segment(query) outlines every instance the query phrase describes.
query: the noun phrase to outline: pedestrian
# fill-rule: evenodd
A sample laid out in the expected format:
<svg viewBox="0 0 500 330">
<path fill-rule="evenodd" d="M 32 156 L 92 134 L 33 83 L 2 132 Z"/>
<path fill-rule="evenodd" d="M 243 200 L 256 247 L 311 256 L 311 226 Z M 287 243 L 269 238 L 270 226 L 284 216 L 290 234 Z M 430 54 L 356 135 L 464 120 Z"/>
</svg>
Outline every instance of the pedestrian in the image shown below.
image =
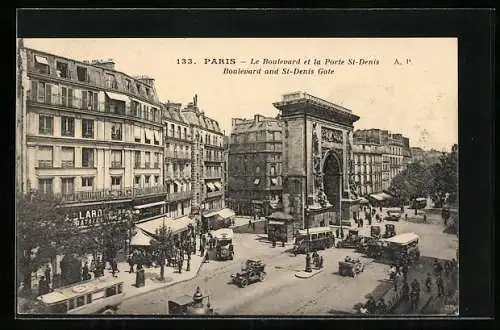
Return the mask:
<svg viewBox="0 0 500 330">
<path fill-rule="evenodd" d="M 129 273 L 133 273 L 134 271 L 134 265 L 133 254 L 129 254 L 128 259 L 127 257 L 127 261 L 129 265 Z"/>
<path fill-rule="evenodd" d="M 396 273 L 393 278 L 392 277 L 394 291 L 397 292 L 398 290 L 398 286 L 400 277 L 401 276 L 397 274 L 399 273 Z"/>
<path fill-rule="evenodd" d="M 410 290 L 407 282 L 405 280 L 402 287 L 402 295 L 401 297 L 402 301 L 407 302 L 409 301 L 409 292 Z"/>
<path fill-rule="evenodd" d="M 201 244 L 200 247 L 200 256 L 203 257 L 204 255 L 205 249 L 203 244 Z"/>
<path fill-rule="evenodd" d="M 379 210 L 381 213 L 382 211 L 382 207 L 380 205 Z"/>
<path fill-rule="evenodd" d="M 255 232 L 256 228 L 255 222 L 253 222 L 252 225 L 253 232 Z"/>
<path fill-rule="evenodd" d="M 425 280 L 425 284 L 427 292 L 431 292 L 432 287 L 432 283 L 431 274 L 429 273 L 427 273 L 427 276 Z"/>
<path fill-rule="evenodd" d="M 179 259 L 178 262 L 178 273 L 181 274 L 182 272 L 183 263 L 183 259 Z"/>
<path fill-rule="evenodd" d="M 410 300 L 411 306 L 411 310 L 414 311 L 417 309 L 419 303 L 420 293 L 417 291 L 412 289 L 410 295 L 411 299 Z"/>
<path fill-rule="evenodd" d="M 250 228 L 252 224 L 252 220 L 250 219 L 249 218 L 248 227 L 249 228 Z"/>
<path fill-rule="evenodd" d="M 424 212 L 423 218 L 423 222 L 426 223 L 427 223 L 427 217 L 425 213 Z"/>
<path fill-rule="evenodd" d="M 39 296 L 44 295 L 44 294 L 48 293 L 47 288 L 47 283 L 44 276 L 41 276 L 38 284 Z"/>
<path fill-rule="evenodd" d="M 89 280 L 90 278 L 88 263 L 87 261 L 86 261 L 82 269 L 82 278 L 85 282 L 85 280 Z"/>
<path fill-rule="evenodd" d="M 368 299 L 366 303 L 365 304 L 364 308 L 366 309 L 369 314 L 373 314 L 375 312 L 376 308 L 376 303 L 372 295 L 368 295 Z"/>
<path fill-rule="evenodd" d="M 404 262 L 402 266 L 402 270 L 403 276 L 404 281 L 407 281 L 408 271 L 408 266 L 406 262 Z"/>
<path fill-rule="evenodd" d="M 439 276 L 441 276 L 442 270 L 442 266 L 440 262 L 436 259 L 435 258 L 433 266 L 434 272 L 436 277 Z"/>
<path fill-rule="evenodd" d="M 386 314 L 387 312 L 387 306 L 383 298 L 380 298 L 377 303 L 376 308 L 377 314 Z"/>
<path fill-rule="evenodd" d="M 205 253 L 205 258 L 204 262 L 207 263 L 209 262 L 209 252 L 208 249 Z"/>
<path fill-rule="evenodd" d="M 46 283 L 51 283 L 51 271 L 50 266 L 51 265 L 47 264 L 44 272 L 46 281 L 48 282 Z"/>
<path fill-rule="evenodd" d="M 389 274 L 390 280 L 393 280 L 395 278 L 397 270 L 396 271 L 396 267 L 393 263 L 393 266 L 392 264 L 389 270 Z"/>
<path fill-rule="evenodd" d="M 340 230 L 341 229 L 337 228 L 335 234 L 336 232 L 336 238 L 339 238 L 340 234 Z"/>
<path fill-rule="evenodd" d="M 324 261 L 323 256 L 320 256 L 319 261 L 319 268 L 322 269 L 324 265 Z"/>
<path fill-rule="evenodd" d="M 417 294 L 420 294 L 420 285 L 418 281 L 416 280 L 418 279 L 414 279 L 411 284 L 412 291 L 413 290 L 419 293 Z"/>
<path fill-rule="evenodd" d="M 115 274 L 117 270 L 116 263 L 116 262 L 113 258 L 112 260 L 110 260 L 111 268 L 112 276 L 114 277 L 118 277 Z"/>
<path fill-rule="evenodd" d="M 409 214 L 405 213 L 405 221 L 408 221 L 408 215 Z"/>
<path fill-rule="evenodd" d="M 283 238 L 282 243 L 282 247 L 285 247 L 285 241 Z"/>
<path fill-rule="evenodd" d="M 444 295 L 444 283 L 442 278 L 441 275 L 439 275 L 436 280 L 436 283 L 438 291 L 438 296 L 440 297 Z"/>
</svg>

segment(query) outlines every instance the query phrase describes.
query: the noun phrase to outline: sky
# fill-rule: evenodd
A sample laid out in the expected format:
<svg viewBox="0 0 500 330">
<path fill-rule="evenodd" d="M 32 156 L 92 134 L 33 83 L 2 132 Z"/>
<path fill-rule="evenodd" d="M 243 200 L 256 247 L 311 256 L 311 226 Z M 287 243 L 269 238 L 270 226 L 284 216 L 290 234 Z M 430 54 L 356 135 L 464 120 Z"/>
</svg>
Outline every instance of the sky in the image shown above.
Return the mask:
<svg viewBox="0 0 500 330">
<path fill-rule="evenodd" d="M 252 118 L 254 114 L 275 117 L 279 111 L 271 104 L 281 100 L 283 94 L 300 90 L 350 109 L 361 118 L 354 124 L 355 129 L 379 128 L 402 134 L 410 138 L 410 146 L 449 151 L 454 143 L 458 143 L 458 55 L 456 38 L 381 38 L 225 39 L 190 39 L 180 38 L 158 39 L 53 39 L 24 39 L 25 46 L 77 60 L 114 59 L 115 69 L 130 75 L 146 75 L 155 79 L 156 90 L 160 100 L 188 104 L 197 93 L 198 106 L 210 117 L 218 121 L 228 135 L 231 130 L 231 118 Z M 307 70 L 313 69 L 315 74 L 283 75 L 264 74 L 264 69 L 277 69 L 281 72 L 283 68 Z M 264 59 L 300 60 L 300 65 L 262 65 Z M 261 69 L 261 74 L 247 75 L 224 74 L 224 69 Z M 205 64 L 205 59 L 235 59 L 236 64 Z M 359 65 L 361 60 L 377 60 L 379 64 Z M 318 74 L 319 68 L 335 70 L 333 74 Z M 326 60 L 345 60 L 343 65 L 326 63 Z M 192 59 L 193 64 L 178 64 L 178 59 Z M 348 59 L 358 60 L 357 65 L 348 65 Z M 314 65 L 314 59 L 320 60 L 320 65 Z M 260 63 L 251 65 L 252 58 Z M 311 59 L 311 64 L 304 63 L 305 59 Z"/>
</svg>

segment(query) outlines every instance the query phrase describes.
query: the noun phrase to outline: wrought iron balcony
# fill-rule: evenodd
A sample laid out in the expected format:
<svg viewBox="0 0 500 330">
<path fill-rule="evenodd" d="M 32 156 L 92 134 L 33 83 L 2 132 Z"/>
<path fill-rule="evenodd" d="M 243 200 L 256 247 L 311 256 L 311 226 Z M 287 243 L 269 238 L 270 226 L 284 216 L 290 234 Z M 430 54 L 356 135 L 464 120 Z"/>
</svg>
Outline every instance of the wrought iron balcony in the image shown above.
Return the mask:
<svg viewBox="0 0 500 330">
<path fill-rule="evenodd" d="M 102 201 L 112 200 L 129 199 L 150 195 L 163 194 L 167 194 L 167 188 L 164 186 L 157 186 L 153 187 L 135 188 L 130 187 L 119 189 L 105 189 L 90 191 L 80 191 L 69 194 L 67 193 L 44 193 L 36 191 L 36 190 L 32 192 L 42 199 L 60 201 L 64 203 L 71 202 L 79 202 Z"/>
<path fill-rule="evenodd" d="M 190 191 L 185 191 L 181 192 L 167 193 L 167 200 L 174 201 L 189 199 L 193 198 L 192 197 L 192 192 Z"/>
</svg>

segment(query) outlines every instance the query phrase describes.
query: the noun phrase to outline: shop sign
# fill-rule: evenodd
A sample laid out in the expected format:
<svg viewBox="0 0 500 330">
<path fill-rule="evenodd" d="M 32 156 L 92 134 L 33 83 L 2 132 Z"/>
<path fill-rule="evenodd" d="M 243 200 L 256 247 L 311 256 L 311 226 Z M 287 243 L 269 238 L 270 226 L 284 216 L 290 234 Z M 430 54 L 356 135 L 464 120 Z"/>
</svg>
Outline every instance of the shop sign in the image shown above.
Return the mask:
<svg viewBox="0 0 500 330">
<path fill-rule="evenodd" d="M 107 224 L 111 223 L 127 221 L 129 218 L 130 210 L 129 208 L 113 209 L 109 210 L 104 208 L 92 208 L 94 209 L 81 210 L 74 212 L 69 213 L 66 215 L 66 219 L 74 222 L 76 226 L 81 227 L 85 227 L 92 226 L 98 224 Z"/>
</svg>

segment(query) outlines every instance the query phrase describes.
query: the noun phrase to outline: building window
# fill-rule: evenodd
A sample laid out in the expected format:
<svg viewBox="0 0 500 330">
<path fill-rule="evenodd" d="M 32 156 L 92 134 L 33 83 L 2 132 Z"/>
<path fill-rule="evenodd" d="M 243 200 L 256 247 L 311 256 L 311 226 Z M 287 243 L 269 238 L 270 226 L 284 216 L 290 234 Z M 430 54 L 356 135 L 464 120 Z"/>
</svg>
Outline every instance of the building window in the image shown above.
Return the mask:
<svg viewBox="0 0 500 330">
<path fill-rule="evenodd" d="M 146 94 L 149 98 L 150 94 L 150 89 L 147 87 L 145 87 Z"/>
<path fill-rule="evenodd" d="M 52 194 L 53 192 L 53 180 L 52 178 L 48 178 L 46 179 L 38 179 L 38 190 L 40 193 L 47 194 Z"/>
<path fill-rule="evenodd" d="M 85 67 L 77 66 L 77 77 L 78 81 L 83 82 L 88 82 L 88 77 L 87 68 Z"/>
<path fill-rule="evenodd" d="M 140 105 L 137 101 L 133 101 L 132 99 L 131 103 L 131 107 L 133 116 L 140 118 L 141 116 L 141 110 Z"/>
<path fill-rule="evenodd" d="M 130 91 L 131 89 L 131 83 L 130 79 L 125 79 L 125 86 L 127 91 Z"/>
<path fill-rule="evenodd" d="M 53 167 L 53 147 L 51 146 L 40 146 L 37 153 L 38 159 L 38 167 L 41 168 L 49 168 Z"/>
<path fill-rule="evenodd" d="M 93 179 L 95 178 L 91 177 L 82 177 L 82 187 L 93 187 Z"/>
<path fill-rule="evenodd" d="M 61 167 L 64 168 L 74 168 L 74 147 L 62 147 L 61 150 Z"/>
<path fill-rule="evenodd" d="M 82 119 L 82 137 L 85 138 L 94 138 L 94 121 L 89 119 Z"/>
<path fill-rule="evenodd" d="M 187 128 L 183 128 L 184 136 L 183 135 L 184 139 L 188 139 L 187 134 Z"/>
<path fill-rule="evenodd" d="M 122 151 L 120 150 L 111 150 L 111 168 L 121 168 L 122 166 Z"/>
<path fill-rule="evenodd" d="M 35 62 L 35 70 L 37 73 L 46 74 L 50 74 L 50 70 L 49 65 L 47 58 L 47 57 L 36 55 L 34 56 Z"/>
<path fill-rule="evenodd" d="M 150 152 L 145 152 L 145 168 L 150 168 L 151 155 Z"/>
<path fill-rule="evenodd" d="M 64 195 L 70 195 L 74 194 L 74 178 L 62 178 L 61 181 L 61 193 Z"/>
<path fill-rule="evenodd" d="M 94 166 L 94 150 L 89 148 L 82 148 L 82 167 L 87 168 L 93 168 Z"/>
<path fill-rule="evenodd" d="M 58 77 L 63 78 L 68 78 L 69 73 L 68 72 L 68 65 L 69 64 L 57 61 L 56 62 L 56 72 Z"/>
<path fill-rule="evenodd" d="M 270 176 L 276 176 L 276 166 L 274 165 L 273 164 L 270 168 Z"/>
<path fill-rule="evenodd" d="M 155 176 L 155 184 L 159 184 L 160 180 L 160 177 L 159 176 Z"/>
<path fill-rule="evenodd" d="M 141 86 L 139 83 L 136 83 L 137 93 L 140 95 L 142 95 L 142 91 Z"/>
<path fill-rule="evenodd" d="M 61 87 L 61 104 L 64 106 L 73 107 L 73 89 L 65 87 Z"/>
<path fill-rule="evenodd" d="M 53 135 L 53 117 L 49 116 L 41 115 L 39 117 L 39 134 L 44 135 Z"/>
<path fill-rule="evenodd" d="M 125 102 L 123 101 L 111 99 L 110 97 L 106 96 L 106 103 L 105 108 L 106 106 L 106 112 L 110 113 L 114 113 L 124 115 L 125 113 Z"/>
<path fill-rule="evenodd" d="M 112 123 L 111 136 L 112 140 L 122 140 L 122 124 L 120 123 Z"/>
<path fill-rule="evenodd" d="M 112 189 L 121 189 L 122 176 L 111 176 L 111 183 Z"/>
<path fill-rule="evenodd" d="M 159 164 L 160 154 L 158 153 L 154 153 L 154 168 L 157 169 L 159 168 Z"/>
<path fill-rule="evenodd" d="M 117 89 L 117 85 L 116 78 L 113 74 L 107 73 L 105 75 L 105 83 L 107 88 L 113 89 Z"/>
<path fill-rule="evenodd" d="M 134 154 L 134 163 L 135 161 L 134 166 L 136 168 L 140 168 L 141 160 L 141 152 L 139 151 L 135 151 Z"/>
<path fill-rule="evenodd" d="M 68 117 L 61 117 L 61 135 L 64 136 L 74 137 L 74 118 Z"/>
<path fill-rule="evenodd" d="M 147 187 L 150 183 L 150 177 L 146 175 L 145 178 L 145 184 Z"/>
<path fill-rule="evenodd" d="M 141 185 L 140 184 L 140 176 L 135 176 L 134 179 L 134 184 L 137 186 Z"/>
</svg>

